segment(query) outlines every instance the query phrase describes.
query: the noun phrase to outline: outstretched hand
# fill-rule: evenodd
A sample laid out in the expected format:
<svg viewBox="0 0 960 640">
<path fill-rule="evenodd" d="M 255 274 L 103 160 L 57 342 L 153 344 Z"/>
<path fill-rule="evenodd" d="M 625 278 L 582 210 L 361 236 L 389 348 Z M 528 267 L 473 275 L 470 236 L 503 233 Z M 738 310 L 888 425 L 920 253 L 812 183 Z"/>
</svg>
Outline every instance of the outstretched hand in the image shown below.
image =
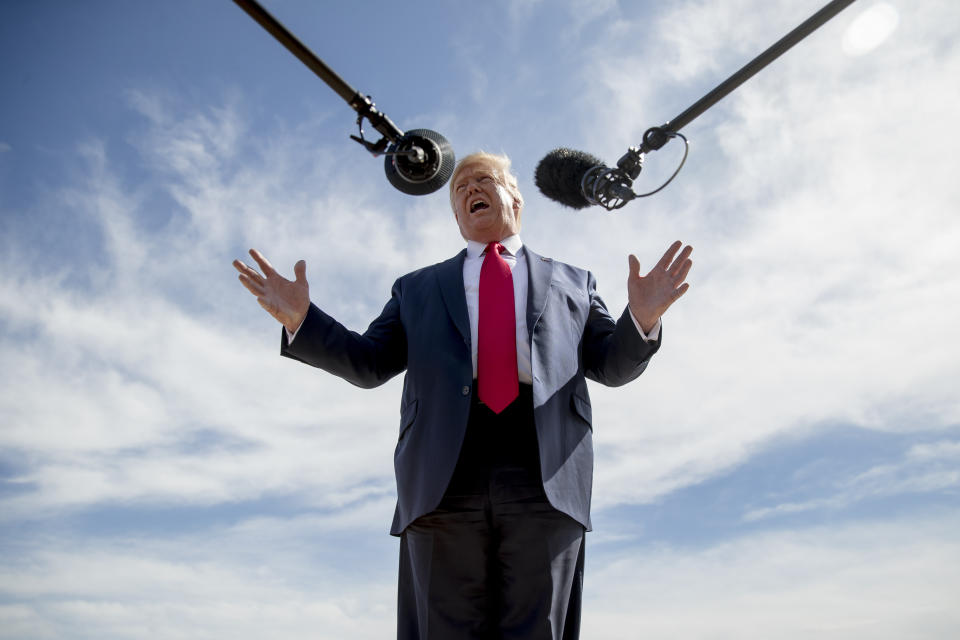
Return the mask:
<svg viewBox="0 0 960 640">
<path fill-rule="evenodd" d="M 256 297 L 259 304 L 290 331 L 296 332 L 306 315 L 310 305 L 309 288 L 305 275 L 306 269 L 305 261 L 301 260 L 294 265 L 295 280 L 291 281 L 278 274 L 267 260 L 256 249 L 251 249 L 249 253 L 259 266 L 263 274 L 236 259 L 232 264 L 239 273 L 239 280 Z"/>
<path fill-rule="evenodd" d="M 693 263 L 689 258 L 693 248 L 688 245 L 677 255 L 682 245 L 681 241 L 675 241 L 659 261 L 646 276 L 640 276 L 640 262 L 634 254 L 629 256 L 629 272 L 627 285 L 629 308 L 645 333 L 650 331 L 665 311 L 688 290 L 689 284 L 684 281 Z"/>
</svg>

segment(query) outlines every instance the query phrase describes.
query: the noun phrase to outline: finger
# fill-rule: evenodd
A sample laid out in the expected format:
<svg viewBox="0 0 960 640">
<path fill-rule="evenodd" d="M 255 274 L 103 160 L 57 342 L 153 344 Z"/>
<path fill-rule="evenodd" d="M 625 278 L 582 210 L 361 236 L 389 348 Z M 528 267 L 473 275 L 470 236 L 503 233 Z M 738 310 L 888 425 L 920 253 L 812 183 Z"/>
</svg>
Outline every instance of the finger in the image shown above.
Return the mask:
<svg viewBox="0 0 960 640">
<path fill-rule="evenodd" d="M 262 275 L 254 269 L 238 260 L 234 260 L 232 264 L 237 270 L 237 271 L 251 279 L 256 280 L 262 280 Z"/>
<path fill-rule="evenodd" d="M 683 295 L 684 295 L 689 288 L 689 283 L 685 283 L 675 290 L 672 296 L 671 303 L 674 302 L 678 299 Z"/>
<path fill-rule="evenodd" d="M 250 249 L 249 253 L 261 268 L 265 276 L 268 277 L 277 273 L 267 259 L 255 249 Z"/>
<path fill-rule="evenodd" d="M 259 297 L 264 295 L 265 291 L 261 285 L 257 282 L 242 274 L 238 276 L 240 281 L 248 291 L 249 291 L 254 295 Z"/>
<path fill-rule="evenodd" d="M 692 246 L 687 245 L 674 261 L 669 270 L 670 274 L 675 276 L 687 261 L 693 250 Z"/>
<path fill-rule="evenodd" d="M 640 277 L 640 263 L 638 259 L 635 255 L 631 254 L 628 257 L 629 279 L 635 279 Z"/>
<path fill-rule="evenodd" d="M 294 267 L 295 279 L 297 283 L 302 284 L 306 284 L 306 264 L 304 260 L 299 260 Z"/>
<path fill-rule="evenodd" d="M 693 251 L 693 247 L 687 245 L 673 261 L 668 270 L 672 275 L 681 269 L 680 268 Z"/>
<path fill-rule="evenodd" d="M 670 246 L 662 257 L 651 271 L 658 269 L 667 270 L 668 267 L 682 244 L 678 239 Z"/>
<path fill-rule="evenodd" d="M 674 283 L 678 283 L 683 282 L 686 278 L 692 266 L 692 260 L 686 259 L 680 266 L 679 270 L 673 276 Z"/>
</svg>

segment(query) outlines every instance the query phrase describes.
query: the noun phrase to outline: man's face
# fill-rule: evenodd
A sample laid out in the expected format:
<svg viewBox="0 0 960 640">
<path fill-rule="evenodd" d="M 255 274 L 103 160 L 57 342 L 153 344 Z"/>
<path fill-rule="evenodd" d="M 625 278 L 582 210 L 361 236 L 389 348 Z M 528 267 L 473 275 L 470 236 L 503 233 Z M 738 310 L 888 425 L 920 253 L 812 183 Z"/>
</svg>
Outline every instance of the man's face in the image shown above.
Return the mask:
<svg viewBox="0 0 960 640">
<path fill-rule="evenodd" d="M 483 243 L 496 242 L 519 232 L 520 228 L 519 216 L 520 204 L 511 194 L 501 178 L 500 168 L 490 161 L 479 160 L 462 167 L 455 177 L 453 188 L 454 213 L 462 235 L 466 239 Z"/>
</svg>

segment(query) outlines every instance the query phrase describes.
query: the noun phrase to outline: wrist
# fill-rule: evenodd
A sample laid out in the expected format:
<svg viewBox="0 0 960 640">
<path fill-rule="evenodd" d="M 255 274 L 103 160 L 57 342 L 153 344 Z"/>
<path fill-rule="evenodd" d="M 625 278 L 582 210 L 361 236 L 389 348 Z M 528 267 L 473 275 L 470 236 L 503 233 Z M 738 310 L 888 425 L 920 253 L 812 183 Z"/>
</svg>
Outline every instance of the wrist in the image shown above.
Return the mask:
<svg viewBox="0 0 960 640">
<path fill-rule="evenodd" d="M 303 323 L 307 315 L 306 310 L 302 313 L 297 315 L 282 323 L 287 330 L 292 334 L 296 334 Z"/>
<path fill-rule="evenodd" d="M 654 328 L 660 319 L 659 315 L 650 316 L 649 313 L 638 313 L 631 305 L 629 308 L 635 322 L 641 329 L 644 333 L 647 333 Z"/>
</svg>

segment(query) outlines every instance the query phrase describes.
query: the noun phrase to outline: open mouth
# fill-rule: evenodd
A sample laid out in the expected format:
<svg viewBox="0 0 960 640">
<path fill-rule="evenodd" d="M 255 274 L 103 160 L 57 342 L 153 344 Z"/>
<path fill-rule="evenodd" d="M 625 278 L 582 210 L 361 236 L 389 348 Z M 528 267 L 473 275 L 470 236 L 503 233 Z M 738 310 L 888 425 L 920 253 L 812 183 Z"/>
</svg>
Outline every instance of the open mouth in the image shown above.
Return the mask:
<svg viewBox="0 0 960 640">
<path fill-rule="evenodd" d="M 480 210 L 489 208 L 488 204 L 482 201 L 478 201 L 473 203 L 470 207 L 470 213 L 474 213 Z"/>
</svg>

